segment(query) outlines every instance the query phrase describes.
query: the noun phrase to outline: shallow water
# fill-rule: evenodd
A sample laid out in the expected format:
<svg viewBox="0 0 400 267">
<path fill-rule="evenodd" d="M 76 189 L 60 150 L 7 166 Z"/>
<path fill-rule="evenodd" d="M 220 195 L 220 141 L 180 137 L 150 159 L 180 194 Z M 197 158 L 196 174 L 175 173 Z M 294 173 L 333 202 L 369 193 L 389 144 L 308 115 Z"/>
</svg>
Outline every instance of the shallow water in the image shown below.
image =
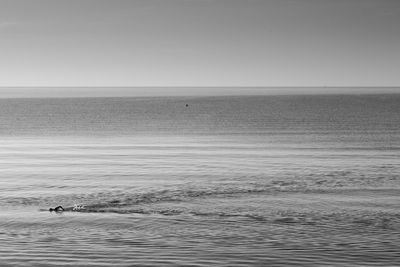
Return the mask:
<svg viewBox="0 0 400 267">
<path fill-rule="evenodd" d="M 397 266 L 400 262 L 400 95 L 383 96 L 293 96 L 186 98 L 24 99 L 0 100 L 0 231 L 0 261 L 2 266 L 80 266 L 147 266 L 167 265 L 176 266 L 291 266 Z M 72 207 L 76 204 L 85 205 L 79 212 L 50 213 L 46 209 L 57 206 Z"/>
</svg>

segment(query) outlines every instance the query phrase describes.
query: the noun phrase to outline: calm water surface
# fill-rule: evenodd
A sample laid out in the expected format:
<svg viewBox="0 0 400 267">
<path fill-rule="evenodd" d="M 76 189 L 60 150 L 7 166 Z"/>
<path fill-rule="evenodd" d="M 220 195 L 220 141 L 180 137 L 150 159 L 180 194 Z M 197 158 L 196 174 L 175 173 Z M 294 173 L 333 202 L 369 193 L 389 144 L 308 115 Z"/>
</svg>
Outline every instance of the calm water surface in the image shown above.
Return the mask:
<svg viewBox="0 0 400 267">
<path fill-rule="evenodd" d="M 250 266 L 400 266 L 400 95 L 377 95 L 372 96 L 277 96 L 188 98 L 90 98 L 68 99 L 0 99 L 0 266 Z M 76 203 L 86 207 L 79 212 L 50 213 L 46 209 L 60 205 L 72 208 Z"/>
</svg>

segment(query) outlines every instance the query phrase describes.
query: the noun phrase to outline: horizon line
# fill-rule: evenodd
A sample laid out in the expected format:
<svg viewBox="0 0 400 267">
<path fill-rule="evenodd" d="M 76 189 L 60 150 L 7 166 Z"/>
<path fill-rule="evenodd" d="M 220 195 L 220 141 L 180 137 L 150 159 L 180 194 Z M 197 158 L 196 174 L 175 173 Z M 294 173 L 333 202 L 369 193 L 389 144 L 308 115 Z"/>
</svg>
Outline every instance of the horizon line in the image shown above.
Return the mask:
<svg viewBox="0 0 400 267">
<path fill-rule="evenodd" d="M 135 95 L 114 95 L 103 96 L 87 95 L 79 96 L 81 95 L 59 96 L 8 96 L 2 97 L 0 94 L 0 100 L 11 99 L 64 99 L 87 98 L 199 98 L 222 97 L 259 97 L 263 96 L 267 97 L 272 96 L 361 96 L 359 95 L 368 96 L 375 96 L 379 95 L 384 96 L 396 95 L 400 95 L 400 92 L 386 93 L 388 92 L 380 93 L 372 93 L 369 92 L 365 93 L 307 93 L 275 94 L 236 94 L 224 95 L 220 94 L 210 95 L 212 94 L 206 95 Z"/>
<path fill-rule="evenodd" d="M 183 85 L 175 86 L 167 85 L 169 86 L 148 86 L 150 85 L 142 86 L 98 86 L 94 85 L 84 86 L 63 86 L 51 85 L 45 86 L 35 85 L 33 86 L 0 86 L 0 88 L 400 88 L 400 85 L 394 86 L 378 86 L 380 85 L 372 86 L 364 86 L 360 85 L 354 86 L 300 86 L 228 86 L 191 86 L 187 86 Z"/>
<path fill-rule="evenodd" d="M 127 87 L 123 86 L 115 87 L 105 87 L 87 86 L 83 87 L 71 86 L 61 86 L 43 87 L 35 86 L 33 87 L 0 87 L 0 98 L 54 98 L 99 97 L 176 97 L 196 97 L 219 96 L 251 96 L 274 95 L 347 95 L 352 94 L 357 95 L 396 94 L 400 94 L 400 87 L 362 87 L 358 86 L 348 87 L 303 87 L 249 87 L 237 86 L 233 87 L 223 86 L 215 87 L 207 86 L 187 87 L 159 86 Z"/>
</svg>

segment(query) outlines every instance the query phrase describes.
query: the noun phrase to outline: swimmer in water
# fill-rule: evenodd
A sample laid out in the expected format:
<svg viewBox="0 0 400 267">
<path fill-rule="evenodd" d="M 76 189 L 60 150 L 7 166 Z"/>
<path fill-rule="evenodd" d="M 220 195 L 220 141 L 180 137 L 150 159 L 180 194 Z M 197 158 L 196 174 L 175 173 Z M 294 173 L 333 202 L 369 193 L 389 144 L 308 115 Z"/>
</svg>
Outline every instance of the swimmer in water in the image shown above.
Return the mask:
<svg viewBox="0 0 400 267">
<path fill-rule="evenodd" d="M 49 211 L 51 212 L 55 211 L 53 212 L 61 212 L 66 210 L 61 206 L 58 206 L 54 208 L 50 208 Z"/>
</svg>

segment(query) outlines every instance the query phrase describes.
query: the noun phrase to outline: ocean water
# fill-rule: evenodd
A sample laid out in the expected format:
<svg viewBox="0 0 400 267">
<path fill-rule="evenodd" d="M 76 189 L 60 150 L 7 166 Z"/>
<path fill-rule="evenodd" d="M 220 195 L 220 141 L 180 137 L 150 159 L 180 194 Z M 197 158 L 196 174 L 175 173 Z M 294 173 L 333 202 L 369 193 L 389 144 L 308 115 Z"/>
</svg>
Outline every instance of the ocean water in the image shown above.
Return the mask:
<svg viewBox="0 0 400 267">
<path fill-rule="evenodd" d="M 0 266 L 400 266 L 400 95 L 326 95 L 322 96 L 261 96 L 227 97 L 18 99 L 0 99 Z M 47 211 L 59 205 L 66 207 L 83 204 L 83 209 L 58 213 Z"/>
</svg>

